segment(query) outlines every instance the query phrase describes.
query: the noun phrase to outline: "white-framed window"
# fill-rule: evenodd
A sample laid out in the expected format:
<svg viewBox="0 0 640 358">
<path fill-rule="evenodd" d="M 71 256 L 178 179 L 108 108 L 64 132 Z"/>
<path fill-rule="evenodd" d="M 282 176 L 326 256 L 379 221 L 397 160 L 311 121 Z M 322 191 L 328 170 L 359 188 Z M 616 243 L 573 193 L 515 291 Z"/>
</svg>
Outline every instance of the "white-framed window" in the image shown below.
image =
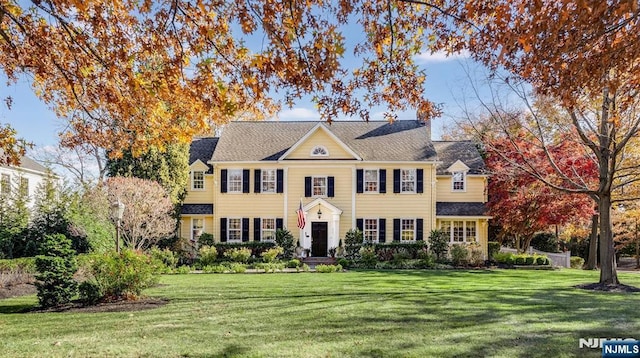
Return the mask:
<svg viewBox="0 0 640 358">
<path fill-rule="evenodd" d="M 363 188 L 365 193 L 378 193 L 379 183 L 379 173 L 378 169 L 365 169 L 364 172 L 364 188 Z"/>
<path fill-rule="evenodd" d="M 454 220 L 452 223 L 452 238 L 453 242 L 463 242 L 464 240 L 464 221 L 460 221 Z"/>
<path fill-rule="evenodd" d="M 319 145 L 312 148 L 310 155 L 313 156 L 328 156 L 329 154 L 327 148 L 321 145 Z"/>
<path fill-rule="evenodd" d="M 416 169 L 401 169 L 401 193 L 416 193 Z"/>
<path fill-rule="evenodd" d="M 379 230 L 378 225 L 378 219 L 364 219 L 363 228 L 363 236 L 364 242 L 369 243 L 374 243 L 378 241 L 378 234 Z"/>
<path fill-rule="evenodd" d="M 276 220 L 273 218 L 262 218 L 261 221 L 261 240 L 263 241 L 267 241 L 272 242 L 275 240 L 276 224 Z"/>
<path fill-rule="evenodd" d="M 415 239 L 415 219 L 401 219 L 401 227 L 400 238 L 401 242 L 405 242 L 414 241 Z"/>
<path fill-rule="evenodd" d="M 227 175 L 227 192 L 232 193 L 242 193 L 243 185 L 243 173 L 242 169 L 231 169 L 233 170 L 228 170 Z"/>
<path fill-rule="evenodd" d="M 242 242 L 242 218 L 228 218 L 227 221 L 227 242 Z"/>
<path fill-rule="evenodd" d="M 312 196 L 315 197 L 326 197 L 327 195 L 327 178 L 326 176 L 320 177 L 314 177 L 316 176 L 312 177 Z"/>
<path fill-rule="evenodd" d="M 440 226 L 441 229 L 444 233 L 451 243 L 476 242 L 477 240 L 477 222 L 468 220 L 467 221 L 459 220 L 444 220 L 446 221 L 441 221 Z"/>
<path fill-rule="evenodd" d="M 261 193 L 276 193 L 276 169 L 262 169 L 261 172 Z"/>
<path fill-rule="evenodd" d="M 20 177 L 20 184 L 19 186 L 20 194 L 25 197 L 29 195 L 29 179 L 25 177 Z"/>
<path fill-rule="evenodd" d="M 454 172 L 452 176 L 452 191 L 466 191 L 465 178 L 466 177 L 464 172 Z"/>
<path fill-rule="evenodd" d="M 204 190 L 204 171 L 193 171 L 192 174 L 192 190 Z"/>
<path fill-rule="evenodd" d="M 9 195 L 11 191 L 11 186 L 10 175 L 8 174 L 2 174 L 0 178 L 0 194 L 5 195 Z"/>
<path fill-rule="evenodd" d="M 465 224 L 465 241 L 470 242 L 476 242 L 477 240 L 477 235 L 476 222 L 474 221 L 466 221 Z"/>
<path fill-rule="evenodd" d="M 204 228 L 204 220 L 201 218 L 192 218 L 191 221 L 192 232 L 191 236 L 191 240 L 196 242 L 198 238 L 202 235 Z"/>
</svg>

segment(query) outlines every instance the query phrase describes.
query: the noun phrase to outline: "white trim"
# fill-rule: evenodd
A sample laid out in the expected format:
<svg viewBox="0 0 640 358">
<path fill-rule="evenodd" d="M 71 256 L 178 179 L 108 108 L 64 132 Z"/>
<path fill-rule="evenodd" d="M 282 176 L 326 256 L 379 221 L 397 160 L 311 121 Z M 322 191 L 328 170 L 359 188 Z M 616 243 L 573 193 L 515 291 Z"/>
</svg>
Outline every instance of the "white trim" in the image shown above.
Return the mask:
<svg viewBox="0 0 640 358">
<path fill-rule="evenodd" d="M 227 217 L 226 219 L 227 223 L 226 228 L 226 233 L 227 237 L 226 238 L 228 243 L 241 243 L 242 241 L 243 224 L 242 220 L 243 221 L 241 217 Z M 231 240 L 230 237 L 230 220 L 238 220 L 240 221 L 240 225 L 239 232 L 240 230 L 240 235 L 238 240 Z M 236 230 L 235 228 L 234 231 Z"/>
<path fill-rule="evenodd" d="M 396 194 L 417 194 L 417 169 L 419 168 L 398 168 L 400 171 L 400 192 Z M 403 170 L 412 170 L 413 172 L 413 191 L 403 191 L 403 180 L 402 175 Z"/>
<path fill-rule="evenodd" d="M 465 163 L 460 160 L 456 160 L 453 164 L 446 169 L 447 172 L 453 173 L 453 172 L 452 168 L 459 164 L 461 165 L 463 169 L 461 170 L 454 170 L 457 171 L 462 171 L 466 172 L 470 170 L 470 169 Z"/>
<path fill-rule="evenodd" d="M 363 222 L 362 224 L 362 228 L 363 242 L 367 242 L 365 234 L 366 230 L 366 220 L 375 220 L 376 223 L 376 227 L 374 240 L 370 241 L 370 243 L 378 243 L 379 239 L 380 225 L 380 218 L 368 217 L 364 217 L 366 218 L 362 218 Z"/>
<path fill-rule="evenodd" d="M 467 189 L 466 171 L 456 171 L 451 173 L 451 192 L 458 193 L 466 193 Z M 462 179 L 463 189 L 455 189 L 454 186 L 456 182 L 454 178 L 457 173 L 458 175 L 458 173 L 462 175 Z"/>
<path fill-rule="evenodd" d="M 244 170 L 243 168 L 237 169 L 239 168 L 227 168 L 227 179 L 226 177 L 227 183 L 227 191 L 223 194 L 243 194 L 243 183 L 244 177 L 243 179 L 244 174 Z M 230 185 L 231 179 L 230 181 L 231 172 L 234 171 L 239 171 L 240 173 L 240 190 L 238 191 L 231 191 L 230 189 Z"/>
<path fill-rule="evenodd" d="M 197 241 L 194 237 L 194 220 L 201 220 L 202 222 L 202 227 L 200 235 L 202 235 L 205 231 L 205 217 L 203 216 L 198 215 L 196 216 L 191 216 L 190 219 L 190 240 L 193 241 Z"/>
<path fill-rule="evenodd" d="M 363 159 L 358 155 L 348 146 L 342 141 L 322 123 L 318 123 L 293 145 L 281 156 L 277 159 L 280 161 L 288 157 L 292 153 L 317 131 L 322 130 L 332 139 L 344 150 L 348 153 L 353 156 L 355 160 L 361 161 Z"/>
<path fill-rule="evenodd" d="M 277 182 L 278 184 L 277 175 L 277 170 L 280 168 L 260 168 L 260 194 L 277 194 Z M 264 191 L 264 172 L 267 171 L 273 171 L 274 173 L 274 178 L 273 182 L 274 184 L 273 191 Z M 255 177 L 255 169 L 254 171 L 254 175 Z M 255 182 L 255 178 L 254 177 L 254 182 Z"/>
<path fill-rule="evenodd" d="M 400 218 L 400 226 L 399 239 L 398 237 L 400 243 L 416 242 L 417 228 L 417 219 L 419 218 Z M 413 239 L 411 240 L 403 240 L 402 237 L 402 232 L 406 230 L 403 230 L 403 220 L 412 220 L 413 222 Z M 363 225 L 364 227 L 364 222 Z"/>
<path fill-rule="evenodd" d="M 191 191 L 204 191 L 206 190 L 205 177 L 205 172 L 207 171 L 197 170 L 192 170 L 190 174 L 191 184 Z M 195 188 L 194 184 L 195 180 L 194 175 L 197 173 L 202 173 L 202 188 Z"/>
<path fill-rule="evenodd" d="M 274 242 L 275 240 L 275 234 L 277 230 L 277 218 L 273 217 L 261 217 L 260 220 L 260 242 L 265 241 L 264 236 L 263 227 L 264 219 L 273 220 L 273 228 L 274 226 L 273 233 L 273 239 L 265 242 Z"/>
<path fill-rule="evenodd" d="M 363 172 L 363 184 L 362 193 L 365 194 L 380 194 L 380 168 L 362 168 Z M 376 171 L 376 190 L 374 191 L 368 191 L 366 190 L 367 186 L 366 173 L 368 171 Z"/>
<path fill-rule="evenodd" d="M 317 175 L 315 176 L 311 176 L 311 197 L 314 198 L 324 198 L 328 197 L 328 176 Z M 315 195 L 314 192 L 314 179 L 316 179 L 316 178 L 320 179 L 322 178 L 325 180 L 324 195 Z"/>
</svg>

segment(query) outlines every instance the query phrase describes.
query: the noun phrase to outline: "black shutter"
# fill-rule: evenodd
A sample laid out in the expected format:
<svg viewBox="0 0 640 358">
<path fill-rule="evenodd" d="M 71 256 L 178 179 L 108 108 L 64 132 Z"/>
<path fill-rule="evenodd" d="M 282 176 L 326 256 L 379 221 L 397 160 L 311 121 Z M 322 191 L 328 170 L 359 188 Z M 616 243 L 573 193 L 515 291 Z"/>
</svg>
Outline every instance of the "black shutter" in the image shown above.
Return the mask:
<svg viewBox="0 0 640 358">
<path fill-rule="evenodd" d="M 416 172 L 416 192 L 419 193 L 423 193 L 424 179 L 423 181 L 424 174 L 424 170 L 422 169 L 417 169 Z"/>
<path fill-rule="evenodd" d="M 311 197 L 311 188 L 312 178 L 310 177 L 305 177 L 305 197 Z"/>
<path fill-rule="evenodd" d="M 249 241 L 249 218 L 242 218 L 242 241 L 245 242 Z"/>
<path fill-rule="evenodd" d="M 335 191 L 335 181 L 333 176 L 329 176 L 327 179 L 328 184 L 327 195 L 329 197 L 334 197 Z"/>
<path fill-rule="evenodd" d="M 249 193 L 250 191 L 250 170 L 246 169 L 244 170 L 243 171 L 243 180 L 242 184 L 243 188 L 242 192 L 245 193 Z"/>
<path fill-rule="evenodd" d="M 386 193 L 386 169 L 380 169 L 379 172 L 379 193 Z"/>
<path fill-rule="evenodd" d="M 386 219 L 382 218 L 381 218 L 379 219 L 378 220 L 378 227 L 379 239 L 379 243 L 385 243 L 386 239 Z"/>
<path fill-rule="evenodd" d="M 283 229 L 283 218 L 276 218 L 276 230 L 281 229 Z"/>
<path fill-rule="evenodd" d="M 277 175 L 276 192 L 278 193 L 282 193 L 284 192 L 283 188 L 284 170 L 282 169 L 278 169 L 276 173 Z"/>
<path fill-rule="evenodd" d="M 416 219 L 416 240 L 418 241 L 422 241 L 424 240 L 423 235 L 423 219 L 419 218 L 420 219 Z"/>
<path fill-rule="evenodd" d="M 363 219 L 361 218 L 357 218 L 356 221 L 356 228 L 361 231 L 364 231 Z"/>
<path fill-rule="evenodd" d="M 400 230 L 401 220 L 399 219 L 393 219 L 393 241 L 400 241 L 400 237 L 401 229 Z"/>
<path fill-rule="evenodd" d="M 357 169 L 356 171 L 357 185 L 356 189 L 356 193 L 363 193 L 364 182 L 363 178 L 364 174 L 363 169 Z"/>
<path fill-rule="evenodd" d="M 259 169 L 255 169 L 254 172 L 254 193 L 260 193 L 261 191 L 261 170 Z"/>
<path fill-rule="evenodd" d="M 226 242 L 227 240 L 227 219 L 225 218 L 221 218 L 220 221 L 220 242 Z"/>
<path fill-rule="evenodd" d="M 261 219 L 259 218 L 254 218 L 254 241 L 260 241 L 261 239 Z"/>
<path fill-rule="evenodd" d="M 400 193 L 400 169 L 394 169 L 393 171 L 394 181 L 393 185 L 394 187 L 394 193 Z"/>
<path fill-rule="evenodd" d="M 228 173 L 227 169 L 222 169 L 221 172 L 221 193 L 226 193 L 227 191 L 227 179 Z"/>
</svg>

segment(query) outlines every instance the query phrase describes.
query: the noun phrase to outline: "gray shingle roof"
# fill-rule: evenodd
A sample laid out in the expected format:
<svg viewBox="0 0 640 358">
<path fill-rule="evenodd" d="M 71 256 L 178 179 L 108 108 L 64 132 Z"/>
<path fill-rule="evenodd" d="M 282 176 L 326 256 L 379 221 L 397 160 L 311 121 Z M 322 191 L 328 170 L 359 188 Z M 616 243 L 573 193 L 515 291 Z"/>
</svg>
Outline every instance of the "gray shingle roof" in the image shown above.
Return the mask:
<svg viewBox="0 0 640 358">
<path fill-rule="evenodd" d="M 190 146 L 189 157 L 189 165 L 193 164 L 198 159 L 204 163 L 208 165 L 209 169 L 206 174 L 213 174 L 212 166 L 207 163 L 211 159 L 214 151 L 217 145 L 219 138 L 217 137 L 202 137 L 200 138 L 194 138 Z"/>
<path fill-rule="evenodd" d="M 183 204 L 181 207 L 181 214 L 186 215 L 184 214 L 199 215 L 212 215 L 213 213 L 213 204 Z"/>
<path fill-rule="evenodd" d="M 391 123 L 384 121 L 335 121 L 330 124 L 323 122 L 280 122 L 274 121 L 250 122 L 246 121 L 232 122 L 225 126 L 213 156 L 213 161 L 253 161 L 276 160 L 319 123 L 325 127 L 364 160 L 369 161 L 431 161 L 436 160 L 436 152 L 428 136 L 424 125 L 416 121 L 404 120 Z"/>
<path fill-rule="evenodd" d="M 23 156 L 20 159 L 20 165 L 16 167 L 19 168 L 23 168 L 29 170 L 45 173 L 47 172 L 47 168 L 29 157 Z M 0 155 L 3 155 L 3 153 L 0 149 Z"/>
<path fill-rule="evenodd" d="M 486 210 L 485 203 L 477 202 L 436 202 L 436 216 L 486 216 Z"/>
<path fill-rule="evenodd" d="M 448 168 L 458 160 L 462 161 L 466 165 L 470 168 L 468 174 L 485 174 L 485 164 L 474 142 L 470 141 L 434 141 L 433 144 L 438 154 L 438 158 L 442 163 L 438 165 L 437 174 L 451 174 L 446 172 L 447 167 Z"/>
</svg>

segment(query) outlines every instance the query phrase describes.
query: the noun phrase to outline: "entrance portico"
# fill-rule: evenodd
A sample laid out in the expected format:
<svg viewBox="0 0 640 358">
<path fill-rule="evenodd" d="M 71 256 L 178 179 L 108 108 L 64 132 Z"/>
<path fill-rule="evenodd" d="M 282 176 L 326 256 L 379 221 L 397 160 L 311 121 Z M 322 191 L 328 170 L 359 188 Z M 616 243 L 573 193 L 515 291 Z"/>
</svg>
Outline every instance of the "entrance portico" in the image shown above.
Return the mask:
<svg viewBox="0 0 640 358">
<path fill-rule="evenodd" d="M 337 247 L 339 243 L 340 223 L 340 217 L 343 211 L 322 198 L 317 198 L 303 206 L 306 220 L 305 228 L 300 230 L 300 234 L 301 240 L 300 245 L 305 249 L 311 250 L 311 256 L 322 257 L 328 256 L 328 249 Z"/>
</svg>

